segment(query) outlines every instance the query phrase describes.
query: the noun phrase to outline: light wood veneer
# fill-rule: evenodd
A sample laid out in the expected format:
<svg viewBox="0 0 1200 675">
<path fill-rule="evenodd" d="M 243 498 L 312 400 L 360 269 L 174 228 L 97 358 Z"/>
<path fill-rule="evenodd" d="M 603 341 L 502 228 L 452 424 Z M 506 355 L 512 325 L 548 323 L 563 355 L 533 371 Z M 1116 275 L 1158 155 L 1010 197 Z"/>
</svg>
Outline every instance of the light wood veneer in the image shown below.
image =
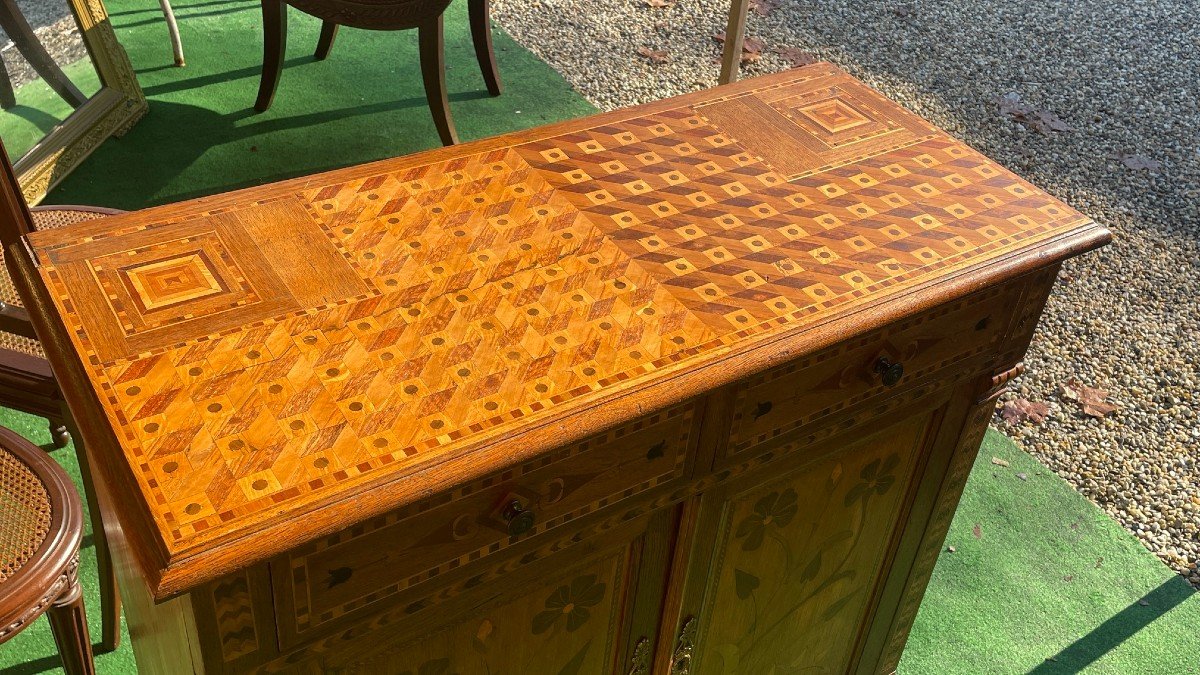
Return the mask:
<svg viewBox="0 0 1200 675">
<path fill-rule="evenodd" d="M 669 100 L 449 148 L 33 234 L 7 256 L 78 420 L 124 526 L 117 545 L 138 663 L 145 672 L 599 673 L 758 673 L 812 665 L 840 673 L 893 671 L 995 400 L 1019 365 L 1062 260 L 1108 242 L 1108 231 L 826 63 Z"/>
</svg>

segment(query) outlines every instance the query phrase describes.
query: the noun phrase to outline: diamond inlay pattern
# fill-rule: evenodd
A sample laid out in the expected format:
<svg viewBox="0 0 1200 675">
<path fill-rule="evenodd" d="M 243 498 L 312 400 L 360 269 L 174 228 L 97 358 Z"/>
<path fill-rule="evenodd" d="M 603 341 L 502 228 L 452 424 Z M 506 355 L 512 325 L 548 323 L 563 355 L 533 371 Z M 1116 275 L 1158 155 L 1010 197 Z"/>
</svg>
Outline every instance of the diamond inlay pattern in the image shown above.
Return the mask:
<svg viewBox="0 0 1200 675">
<path fill-rule="evenodd" d="M 595 392 L 661 373 L 826 319 L 831 309 L 858 304 L 1085 224 L 1087 219 L 958 142 L 935 131 L 830 66 L 818 64 L 739 96 L 603 121 L 509 147 L 470 152 L 422 165 L 407 159 L 280 184 L 271 198 L 172 220 L 169 208 L 117 219 L 82 242 L 35 234 L 44 276 L 114 426 L 169 551 L 178 551 L 215 537 L 236 536 L 240 518 L 266 510 L 281 513 L 307 499 L 333 496 L 362 479 L 411 470 L 469 443 Z M 72 300 L 81 293 L 107 302 L 112 317 L 80 317 Z M 110 324 L 129 337 L 175 323 L 174 333 L 154 332 L 154 342 L 125 344 L 109 338 Z M 727 116 L 742 109 L 769 116 L 767 126 L 731 126 Z M 782 149 L 762 135 L 781 131 L 801 140 Z M 278 243 L 279 232 L 306 232 L 295 244 Z M 778 158 L 791 147 L 796 154 L 785 169 Z M 814 158 L 797 172 L 798 156 Z"/>
</svg>

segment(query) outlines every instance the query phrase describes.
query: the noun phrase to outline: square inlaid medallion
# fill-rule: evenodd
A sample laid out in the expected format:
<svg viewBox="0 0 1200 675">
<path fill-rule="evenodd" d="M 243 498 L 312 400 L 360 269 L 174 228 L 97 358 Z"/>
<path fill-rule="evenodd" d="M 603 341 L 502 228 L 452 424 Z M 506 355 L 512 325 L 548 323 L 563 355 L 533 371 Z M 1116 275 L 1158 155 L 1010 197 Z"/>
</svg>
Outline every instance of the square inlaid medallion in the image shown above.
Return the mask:
<svg viewBox="0 0 1200 675">
<path fill-rule="evenodd" d="M 218 278 L 218 273 L 204 251 L 200 250 L 189 254 L 119 269 L 122 280 L 131 291 L 131 295 L 140 305 L 140 309 L 145 312 L 227 291 Z"/>
<path fill-rule="evenodd" d="M 895 132 L 904 128 L 890 117 L 875 110 L 852 91 L 838 85 L 802 93 L 772 102 L 771 106 L 828 148 L 836 148 L 843 145 Z"/>
<path fill-rule="evenodd" d="M 796 108 L 796 111 L 818 124 L 830 133 L 838 133 L 865 124 L 869 124 L 871 120 L 849 103 L 840 99 L 834 98 Z"/>
<path fill-rule="evenodd" d="M 217 232 L 209 231 L 95 258 L 88 263 L 127 336 L 190 319 L 259 302 L 261 298 Z"/>
</svg>

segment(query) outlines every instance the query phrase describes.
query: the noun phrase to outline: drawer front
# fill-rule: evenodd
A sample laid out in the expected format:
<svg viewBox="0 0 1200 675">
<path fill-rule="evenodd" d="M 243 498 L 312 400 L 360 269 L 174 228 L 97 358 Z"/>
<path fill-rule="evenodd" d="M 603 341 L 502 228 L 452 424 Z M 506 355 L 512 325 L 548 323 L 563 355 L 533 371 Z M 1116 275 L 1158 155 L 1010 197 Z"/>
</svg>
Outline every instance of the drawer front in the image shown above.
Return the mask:
<svg viewBox="0 0 1200 675">
<path fill-rule="evenodd" d="M 746 380 L 736 390 L 731 433 L 724 454 L 730 456 L 750 450 L 808 424 L 871 399 L 891 396 L 906 390 L 910 384 L 965 359 L 998 351 L 1017 299 L 1017 288 L 999 287 L 980 292 L 823 351 L 776 368 Z M 884 384 L 884 375 L 877 369 L 882 359 L 903 366 L 903 375 L 898 381 Z"/>
<path fill-rule="evenodd" d="M 434 498 L 379 517 L 290 552 L 272 562 L 281 639 L 285 648 L 305 640 L 308 634 L 340 618 L 381 602 L 528 538 L 654 488 L 682 480 L 687 473 L 689 452 L 694 439 L 695 403 L 691 401 L 555 451 L 549 455 L 477 481 Z M 518 535 L 512 535 L 505 507 L 515 501 L 534 515 L 531 528 Z"/>
</svg>

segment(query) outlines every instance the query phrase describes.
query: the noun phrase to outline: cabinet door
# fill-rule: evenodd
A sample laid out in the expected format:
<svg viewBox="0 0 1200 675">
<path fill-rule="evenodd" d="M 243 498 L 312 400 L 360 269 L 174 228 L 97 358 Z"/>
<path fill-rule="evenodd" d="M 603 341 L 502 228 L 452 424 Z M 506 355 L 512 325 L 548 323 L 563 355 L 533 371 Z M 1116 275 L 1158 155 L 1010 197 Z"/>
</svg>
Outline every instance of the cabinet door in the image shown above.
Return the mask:
<svg viewBox="0 0 1200 675">
<path fill-rule="evenodd" d="M 669 509 L 615 527 L 591 540 L 557 550 L 534 564 L 522 566 L 529 554 L 505 563 L 514 573 L 479 586 L 469 594 L 445 601 L 415 626 L 384 614 L 373 621 L 309 647 L 308 653 L 326 651 L 315 661 L 308 661 L 298 672 L 357 673 L 376 675 L 560 675 L 628 672 L 635 653 L 647 653 L 648 643 L 637 647 L 643 636 L 653 636 L 661 609 L 667 554 L 674 519 Z"/>
<path fill-rule="evenodd" d="M 941 413 L 926 407 L 923 411 L 906 413 L 866 436 L 805 449 L 802 456 L 786 458 L 704 496 L 697 520 L 696 541 L 687 575 L 688 596 L 683 609 L 699 607 L 697 619 L 683 619 L 685 637 L 678 653 L 691 674 L 843 673 L 852 667 L 883 575 L 896 542 L 898 525 L 902 523 Z"/>
</svg>

